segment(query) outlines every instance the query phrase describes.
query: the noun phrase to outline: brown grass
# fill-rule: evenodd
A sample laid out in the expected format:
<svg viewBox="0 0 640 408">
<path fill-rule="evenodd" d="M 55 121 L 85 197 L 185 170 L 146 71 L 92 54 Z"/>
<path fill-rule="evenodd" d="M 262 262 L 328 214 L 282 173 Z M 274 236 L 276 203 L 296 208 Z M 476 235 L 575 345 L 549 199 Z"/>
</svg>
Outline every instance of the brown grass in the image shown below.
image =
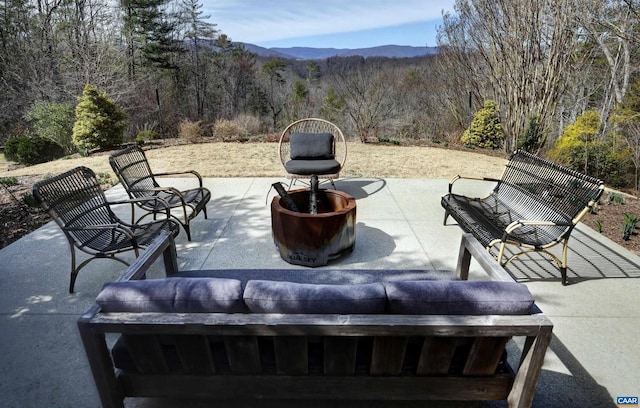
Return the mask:
<svg viewBox="0 0 640 408">
<path fill-rule="evenodd" d="M 369 177 L 392 178 L 450 178 L 458 174 L 499 177 L 506 162 L 506 158 L 486 155 L 479 152 L 463 151 L 432 147 L 380 145 L 353 142 L 348 144 L 348 154 L 346 164 L 341 176 L 346 178 Z M 204 177 L 281 177 L 284 173 L 278 160 L 277 143 L 214 143 L 189 144 L 148 149 L 146 153 L 154 172 L 194 169 Z M 114 176 L 108 161 L 108 152 L 91 156 L 57 160 L 52 162 L 9 170 L 9 164 L 0 160 L 0 177 L 34 175 L 45 177 L 57 174 L 78 166 L 86 166 L 91 168 L 97 173 L 108 173 Z"/>
</svg>

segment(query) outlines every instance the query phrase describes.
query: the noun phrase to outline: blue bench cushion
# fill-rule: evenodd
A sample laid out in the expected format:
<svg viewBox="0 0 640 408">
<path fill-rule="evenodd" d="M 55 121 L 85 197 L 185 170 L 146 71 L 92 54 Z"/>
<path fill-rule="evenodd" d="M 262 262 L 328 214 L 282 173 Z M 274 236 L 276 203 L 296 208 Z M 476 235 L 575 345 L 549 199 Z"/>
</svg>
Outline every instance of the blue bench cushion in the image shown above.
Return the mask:
<svg viewBox="0 0 640 408">
<path fill-rule="evenodd" d="M 472 281 L 401 281 L 386 283 L 385 288 L 391 313 L 404 314 L 412 314 L 475 315 L 512 315 L 531 314 L 534 299 L 527 287 L 516 282 Z"/>
<path fill-rule="evenodd" d="M 286 313 L 333 314 L 368 314 L 383 313 L 385 309 L 386 299 L 384 287 L 381 283 L 346 285 L 308 284 L 276 281 L 250 280 L 245 287 L 244 300 L 250 311 L 257 313 Z"/>
<path fill-rule="evenodd" d="M 167 278 L 161 279 L 119 282 L 106 283 L 97 297 L 95 302 L 106 312 L 157 312 L 180 313 L 234 313 L 247 312 L 242 299 L 242 290 L 241 281 L 234 279 L 202 278 Z"/>
<path fill-rule="evenodd" d="M 327 159 L 334 159 L 333 148 L 333 144 L 334 136 L 330 133 L 292 133 L 290 136 L 290 157 L 292 160 Z"/>
</svg>

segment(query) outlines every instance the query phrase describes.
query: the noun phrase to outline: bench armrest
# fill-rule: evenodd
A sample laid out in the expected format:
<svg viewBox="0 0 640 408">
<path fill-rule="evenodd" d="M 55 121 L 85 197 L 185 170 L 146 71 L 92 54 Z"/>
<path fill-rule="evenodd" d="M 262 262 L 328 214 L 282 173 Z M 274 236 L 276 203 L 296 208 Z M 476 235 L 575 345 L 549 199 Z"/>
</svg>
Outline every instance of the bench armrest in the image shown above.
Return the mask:
<svg viewBox="0 0 640 408">
<path fill-rule="evenodd" d="M 453 185 L 459 180 L 468 180 L 479 181 L 495 183 L 499 183 L 501 180 L 494 178 L 489 177 L 485 177 L 465 176 L 457 175 L 450 180 L 448 190 L 449 194 L 451 194 L 453 190 Z"/>
<path fill-rule="evenodd" d="M 132 264 L 127 269 L 116 281 L 116 282 L 143 279 L 148 270 L 158 259 L 161 255 L 163 256 L 165 272 L 167 276 L 174 274 L 178 271 L 177 256 L 173 235 L 166 231 L 162 231 Z"/>
<path fill-rule="evenodd" d="M 462 235 L 456 270 L 456 275 L 463 280 L 468 280 L 470 263 L 472 258 L 476 260 L 487 275 L 494 281 L 512 282 L 514 280 L 480 243 L 471 233 L 466 233 Z"/>
</svg>

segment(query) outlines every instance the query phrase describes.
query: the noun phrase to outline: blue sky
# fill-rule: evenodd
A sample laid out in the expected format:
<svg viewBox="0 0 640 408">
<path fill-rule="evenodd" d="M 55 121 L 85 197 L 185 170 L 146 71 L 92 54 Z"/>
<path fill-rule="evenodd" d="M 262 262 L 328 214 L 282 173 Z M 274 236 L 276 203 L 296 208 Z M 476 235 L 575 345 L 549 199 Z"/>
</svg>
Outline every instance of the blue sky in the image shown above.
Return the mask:
<svg viewBox="0 0 640 408">
<path fill-rule="evenodd" d="M 391 44 L 419 46 L 436 46 L 436 29 L 441 23 L 442 11 L 453 11 L 454 0 L 270 0 L 202 0 L 204 15 L 211 15 L 210 21 L 217 24 L 216 28 L 234 41 L 250 43 L 265 47 L 288 47 L 297 46 L 327 48 L 360 48 Z"/>
</svg>

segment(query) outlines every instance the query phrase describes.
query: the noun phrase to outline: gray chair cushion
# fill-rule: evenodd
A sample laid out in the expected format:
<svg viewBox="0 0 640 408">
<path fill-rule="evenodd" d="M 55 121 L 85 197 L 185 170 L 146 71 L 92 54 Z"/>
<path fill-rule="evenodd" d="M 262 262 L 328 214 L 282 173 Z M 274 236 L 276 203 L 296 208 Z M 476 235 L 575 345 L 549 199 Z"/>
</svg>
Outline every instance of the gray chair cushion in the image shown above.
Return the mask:
<svg viewBox="0 0 640 408">
<path fill-rule="evenodd" d="M 489 314 L 506 315 L 530 314 L 535 300 L 525 285 L 514 282 L 472 281 L 402 281 L 400 282 L 390 282 L 385 285 L 390 312 L 400 314 L 427 314 L 462 315 L 485 315 Z"/>
<path fill-rule="evenodd" d="M 155 312 L 178 313 L 238 313 L 247 311 L 242 298 L 242 289 L 240 280 L 230 279 L 204 278 L 168 278 L 162 279 L 106 283 L 97 297 L 96 302 L 104 312 Z"/>
<path fill-rule="evenodd" d="M 290 136 L 290 158 L 294 160 L 317 159 L 334 159 L 333 148 L 333 142 L 334 136 L 330 133 L 292 133 Z"/>
<path fill-rule="evenodd" d="M 384 286 L 380 283 L 345 285 L 306 284 L 276 281 L 252 280 L 247 283 L 244 293 L 244 300 L 250 311 L 258 313 L 299 313 L 322 314 L 372 314 L 384 312 L 386 300 Z"/>
<path fill-rule="evenodd" d="M 285 168 L 288 173 L 300 175 L 310 175 L 315 174 L 317 175 L 338 173 L 341 167 L 339 163 L 336 160 L 330 159 L 323 160 L 317 159 L 315 160 L 291 160 L 285 163 Z"/>
</svg>

